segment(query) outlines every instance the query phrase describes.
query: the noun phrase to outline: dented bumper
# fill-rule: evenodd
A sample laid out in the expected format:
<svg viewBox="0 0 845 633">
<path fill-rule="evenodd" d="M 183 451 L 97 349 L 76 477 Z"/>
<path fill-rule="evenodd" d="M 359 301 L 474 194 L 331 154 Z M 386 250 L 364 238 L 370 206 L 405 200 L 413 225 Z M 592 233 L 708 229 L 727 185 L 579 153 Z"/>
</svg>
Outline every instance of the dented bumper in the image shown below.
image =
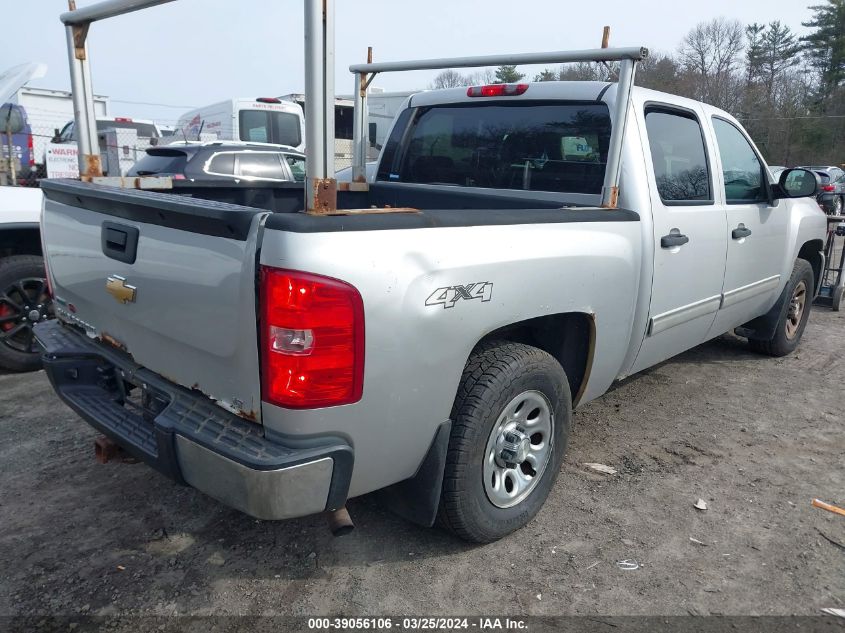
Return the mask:
<svg viewBox="0 0 845 633">
<path fill-rule="evenodd" d="M 128 355 L 92 340 L 57 321 L 47 321 L 35 327 L 36 336 L 43 349 L 44 368 L 58 396 L 87 422 L 130 453 L 177 481 L 188 484 L 230 506 L 259 519 L 286 519 L 335 509 L 345 504 L 353 463 L 353 449 L 340 438 L 326 437 L 308 440 L 267 437 L 262 426 L 245 420 L 223 409 L 201 393 L 183 388 L 134 363 Z"/>
</svg>

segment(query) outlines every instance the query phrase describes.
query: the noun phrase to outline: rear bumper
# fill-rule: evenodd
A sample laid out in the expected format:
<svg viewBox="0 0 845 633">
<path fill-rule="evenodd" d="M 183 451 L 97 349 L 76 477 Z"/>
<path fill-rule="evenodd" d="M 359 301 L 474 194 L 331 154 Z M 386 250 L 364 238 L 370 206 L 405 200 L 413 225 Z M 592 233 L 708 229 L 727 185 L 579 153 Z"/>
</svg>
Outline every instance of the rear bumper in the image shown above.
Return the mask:
<svg viewBox="0 0 845 633">
<path fill-rule="evenodd" d="M 58 396 L 87 422 L 130 453 L 177 481 L 188 484 L 230 506 L 260 519 L 282 519 L 303 516 L 340 507 L 345 503 L 353 464 L 353 449 L 340 438 L 277 441 L 265 438 L 263 427 L 224 410 L 203 394 L 183 388 L 134 363 L 128 355 L 90 339 L 57 321 L 46 321 L 35 327 L 36 336 L 43 349 L 44 368 Z"/>
</svg>

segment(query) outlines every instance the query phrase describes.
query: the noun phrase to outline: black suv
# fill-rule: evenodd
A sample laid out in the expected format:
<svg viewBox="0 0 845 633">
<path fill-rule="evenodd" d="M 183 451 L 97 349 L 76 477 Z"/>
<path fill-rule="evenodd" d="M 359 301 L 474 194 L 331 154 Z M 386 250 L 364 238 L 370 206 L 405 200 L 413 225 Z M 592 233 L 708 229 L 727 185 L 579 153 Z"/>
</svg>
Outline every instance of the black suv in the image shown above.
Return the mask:
<svg viewBox="0 0 845 633">
<path fill-rule="evenodd" d="M 835 215 L 842 215 L 845 204 L 845 171 L 835 166 L 809 166 L 804 168 L 814 172 L 820 177 L 820 183 L 817 198 L 819 204 L 828 214 Z"/>
<path fill-rule="evenodd" d="M 305 178 L 305 155 L 287 146 L 222 142 L 200 143 L 180 142 L 170 145 L 147 148 L 145 156 L 138 160 L 128 172 L 127 176 L 168 176 L 176 180 L 184 180 L 201 184 L 207 182 L 222 183 L 257 182 L 302 182 Z"/>
</svg>

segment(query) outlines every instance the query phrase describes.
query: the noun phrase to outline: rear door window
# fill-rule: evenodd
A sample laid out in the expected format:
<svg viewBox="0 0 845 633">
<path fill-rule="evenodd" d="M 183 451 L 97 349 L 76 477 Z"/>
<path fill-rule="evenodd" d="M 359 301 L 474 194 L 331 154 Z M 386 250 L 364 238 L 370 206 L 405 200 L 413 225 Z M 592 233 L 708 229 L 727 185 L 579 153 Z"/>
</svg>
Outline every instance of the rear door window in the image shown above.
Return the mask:
<svg viewBox="0 0 845 633">
<path fill-rule="evenodd" d="M 388 143 L 389 150 L 380 164 L 378 180 L 507 189 L 598 194 L 602 189 L 611 127 L 608 110 L 605 104 L 589 103 L 521 101 L 512 103 L 489 102 L 426 107 L 417 109 L 408 129 L 397 121 Z"/>
<path fill-rule="evenodd" d="M 652 107 L 646 109 L 646 126 L 657 190 L 663 203 L 667 205 L 692 204 L 712 204 L 711 179 L 701 126 L 694 114 L 679 110 Z"/>
<path fill-rule="evenodd" d="M 263 152 L 241 153 L 237 155 L 237 172 L 239 176 L 264 179 L 279 180 L 285 180 L 285 175 L 280 161 L 280 157 L 279 153 Z"/>
</svg>

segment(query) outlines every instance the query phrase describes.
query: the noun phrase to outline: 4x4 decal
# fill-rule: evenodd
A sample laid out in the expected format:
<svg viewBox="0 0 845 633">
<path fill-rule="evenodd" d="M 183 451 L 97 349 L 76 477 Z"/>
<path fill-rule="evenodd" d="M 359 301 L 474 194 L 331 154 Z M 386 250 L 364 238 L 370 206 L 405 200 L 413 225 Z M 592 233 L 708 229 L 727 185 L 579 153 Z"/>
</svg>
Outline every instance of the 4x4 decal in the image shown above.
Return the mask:
<svg viewBox="0 0 845 633">
<path fill-rule="evenodd" d="M 452 308 L 460 300 L 466 300 L 481 299 L 482 302 L 489 302 L 492 298 L 493 282 L 476 282 L 465 285 L 459 285 L 437 288 L 426 300 L 425 305 L 430 306 L 443 305 L 445 309 Z"/>
</svg>

